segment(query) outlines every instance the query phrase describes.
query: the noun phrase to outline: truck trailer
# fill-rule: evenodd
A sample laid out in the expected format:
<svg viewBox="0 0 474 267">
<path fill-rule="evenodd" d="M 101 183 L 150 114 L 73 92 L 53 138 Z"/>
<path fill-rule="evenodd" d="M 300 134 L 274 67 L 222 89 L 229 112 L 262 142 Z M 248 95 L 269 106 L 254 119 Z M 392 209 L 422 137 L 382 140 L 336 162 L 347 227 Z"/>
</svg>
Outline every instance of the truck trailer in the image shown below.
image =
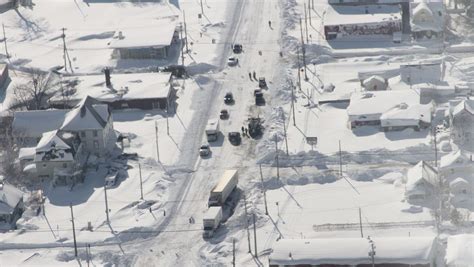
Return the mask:
<svg viewBox="0 0 474 267">
<path fill-rule="evenodd" d="M 211 190 L 209 199 L 208 206 L 223 206 L 229 196 L 233 190 L 237 187 L 238 181 L 238 170 L 226 170 L 220 179 L 217 185 Z"/>
<path fill-rule="evenodd" d="M 219 128 L 219 120 L 217 119 L 210 119 L 207 124 L 205 130 L 208 142 L 213 142 L 218 140 Z"/>
<path fill-rule="evenodd" d="M 205 238 L 210 238 L 212 237 L 219 226 L 221 222 L 223 217 L 222 208 L 220 207 L 210 207 L 205 213 L 203 219 L 203 231 L 204 229 L 203 236 Z"/>
</svg>

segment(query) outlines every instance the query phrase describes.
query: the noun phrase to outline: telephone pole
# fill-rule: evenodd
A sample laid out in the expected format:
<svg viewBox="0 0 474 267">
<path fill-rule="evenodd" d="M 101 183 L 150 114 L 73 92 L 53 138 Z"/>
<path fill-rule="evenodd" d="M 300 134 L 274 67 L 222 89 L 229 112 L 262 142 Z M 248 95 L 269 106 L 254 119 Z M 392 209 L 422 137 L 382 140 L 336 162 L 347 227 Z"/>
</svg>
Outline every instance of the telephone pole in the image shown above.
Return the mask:
<svg viewBox="0 0 474 267">
<path fill-rule="evenodd" d="M 295 103 L 295 98 L 294 91 L 295 87 L 291 79 L 291 88 L 292 104 L 291 109 L 292 107 L 293 122 L 293 126 L 296 126 L 295 112 L 294 101 Z M 300 70 L 299 69 L 298 67 L 298 74 Z"/>
<path fill-rule="evenodd" d="M 109 215 L 108 201 L 107 194 L 107 189 L 105 183 L 104 185 L 104 189 L 105 201 L 106 215 L 107 223 L 110 224 Z"/>
<path fill-rule="evenodd" d="M 308 23 L 307 14 L 306 3 L 304 3 L 304 8 L 305 22 L 306 36 L 306 40 L 307 42 L 305 43 L 309 43 L 308 30 Z"/>
<path fill-rule="evenodd" d="M 158 134 L 158 125 L 156 119 L 155 122 L 155 139 L 156 145 L 157 159 L 158 163 L 160 160 L 159 153 L 159 149 Z"/>
<path fill-rule="evenodd" d="M 361 236 L 363 239 L 363 233 L 362 222 L 361 213 L 361 209 L 359 206 L 359 218 L 360 230 Z"/>
<path fill-rule="evenodd" d="M 436 127 L 434 127 L 433 132 L 434 140 L 434 144 L 435 160 L 435 168 L 439 167 L 438 166 L 438 159 L 437 142 L 437 134 Z"/>
<path fill-rule="evenodd" d="M 256 217 L 254 212 L 253 215 L 253 221 L 254 237 L 254 241 L 255 257 L 258 258 L 257 249 L 257 243 L 256 226 Z"/>
<path fill-rule="evenodd" d="M 72 65 L 68 52 L 65 39 L 66 36 L 65 33 L 66 28 L 63 27 L 61 30 L 62 30 L 62 34 L 61 37 L 63 41 L 63 49 L 64 67 L 64 68 L 67 73 L 67 61 L 68 61 L 70 69 L 70 70 L 73 74 L 73 71 L 74 73 Z"/>
<path fill-rule="evenodd" d="M 235 238 L 233 238 L 233 253 L 232 266 L 235 267 Z"/>
<path fill-rule="evenodd" d="M 265 210 L 265 214 L 268 215 L 268 210 L 266 196 L 266 190 L 264 185 L 263 176 L 262 168 L 261 164 L 259 164 L 260 174 L 261 182 L 262 186 L 262 190 L 264 198 Z"/>
<path fill-rule="evenodd" d="M 342 156 L 341 147 L 341 143 L 339 139 L 339 172 L 341 179 L 343 175 L 342 174 Z"/>
<path fill-rule="evenodd" d="M 309 18 L 309 22 L 311 26 L 312 24 L 311 15 L 312 17 L 311 10 L 311 4 L 310 0 L 308 0 L 308 12 L 309 16 L 308 16 Z"/>
<path fill-rule="evenodd" d="M 77 245 L 75 232 L 75 228 L 74 217 L 73 212 L 72 203 L 70 203 L 71 219 L 73 231 L 73 239 L 74 243 L 75 257 L 77 258 L 78 253 L 77 250 Z"/>
<path fill-rule="evenodd" d="M 244 200 L 245 216 L 245 225 L 247 230 L 248 244 L 248 253 L 251 253 L 251 248 L 250 235 L 248 219 L 247 207 L 246 196 L 244 192 Z"/>
<path fill-rule="evenodd" d="M 186 52 L 189 53 L 188 44 L 187 30 L 186 19 L 185 15 L 185 11 L 183 9 L 183 16 L 184 24 L 185 38 Z"/>
<path fill-rule="evenodd" d="M 202 0 L 200 0 L 201 12 L 204 16 L 204 14 L 203 5 Z"/>
<path fill-rule="evenodd" d="M 184 66 L 184 51 L 183 53 L 184 48 L 182 43 L 181 44 L 181 52 L 182 66 Z M 180 30 L 180 37 L 181 41 L 183 41 L 183 25 L 181 25 Z"/>
<path fill-rule="evenodd" d="M 140 186 L 141 200 L 145 199 L 144 198 L 143 193 L 142 178 L 141 165 L 142 164 L 138 163 L 139 170 Z"/>
<path fill-rule="evenodd" d="M 301 84 L 301 67 L 300 50 L 298 46 L 297 47 L 297 54 L 298 76 L 297 75 L 298 79 L 298 85 L 300 93 L 302 91 Z"/>
<path fill-rule="evenodd" d="M 305 81 L 307 81 L 308 80 L 306 66 L 305 51 L 305 47 L 303 34 L 302 19 L 300 16 L 300 24 L 301 42 L 302 48 L 303 62 L 303 66 L 305 70 L 304 72 L 305 76 Z M 301 91 L 301 88 L 300 89 Z"/>
<path fill-rule="evenodd" d="M 9 58 L 10 58 L 10 56 L 8 52 L 7 45 L 7 40 L 6 36 L 5 27 L 3 23 L 2 24 L 3 32 L 4 42 L 6 57 Z"/>
<path fill-rule="evenodd" d="M 287 135 L 286 122 L 286 118 L 285 118 L 283 123 L 284 133 L 285 141 L 286 149 L 286 153 L 288 157 L 289 155 L 288 142 Z M 283 114 L 284 116 L 285 117 L 285 114 Z"/>
<path fill-rule="evenodd" d="M 275 146 L 276 144 L 275 153 L 276 160 L 277 170 L 277 179 L 280 180 L 279 169 L 279 162 L 278 147 L 278 142 L 276 134 L 275 137 Z"/>
</svg>

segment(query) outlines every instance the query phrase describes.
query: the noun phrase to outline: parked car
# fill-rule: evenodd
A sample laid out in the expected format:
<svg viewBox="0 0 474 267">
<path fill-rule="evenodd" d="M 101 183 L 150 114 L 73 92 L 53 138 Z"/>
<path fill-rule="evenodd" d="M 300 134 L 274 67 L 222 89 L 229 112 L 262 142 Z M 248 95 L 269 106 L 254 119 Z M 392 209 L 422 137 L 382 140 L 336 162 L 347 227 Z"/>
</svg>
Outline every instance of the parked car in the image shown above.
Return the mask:
<svg viewBox="0 0 474 267">
<path fill-rule="evenodd" d="M 224 97 L 224 103 L 226 104 L 230 104 L 234 102 L 233 94 L 231 92 L 227 92 Z"/>
<path fill-rule="evenodd" d="M 229 118 L 229 113 L 227 109 L 222 109 L 220 112 L 220 119 L 223 119 L 224 120 Z"/>
<path fill-rule="evenodd" d="M 259 85 L 259 88 L 263 88 L 262 89 L 267 87 L 267 85 L 266 81 L 264 77 L 260 77 L 258 81 Z"/>
<path fill-rule="evenodd" d="M 234 57 L 230 57 L 229 59 L 228 57 L 228 65 L 230 66 L 234 66 L 238 64 L 238 58 Z"/>
<path fill-rule="evenodd" d="M 265 103 L 265 101 L 262 90 L 260 89 L 255 89 L 254 92 L 255 100 L 255 104 L 258 105 L 264 105 Z"/>
<path fill-rule="evenodd" d="M 105 184 L 106 188 L 110 188 L 114 186 L 115 186 L 119 176 L 119 172 L 117 169 L 113 168 L 111 168 L 105 178 Z"/>
<path fill-rule="evenodd" d="M 243 49 L 242 45 L 240 44 L 234 44 L 232 48 L 233 52 L 237 54 L 241 53 Z"/>
<path fill-rule="evenodd" d="M 202 158 L 203 157 L 209 156 L 211 152 L 209 144 L 204 144 L 200 146 L 199 153 Z"/>
<path fill-rule="evenodd" d="M 228 135 L 229 142 L 233 145 L 237 146 L 241 144 L 241 137 L 240 132 L 229 132 Z"/>
</svg>

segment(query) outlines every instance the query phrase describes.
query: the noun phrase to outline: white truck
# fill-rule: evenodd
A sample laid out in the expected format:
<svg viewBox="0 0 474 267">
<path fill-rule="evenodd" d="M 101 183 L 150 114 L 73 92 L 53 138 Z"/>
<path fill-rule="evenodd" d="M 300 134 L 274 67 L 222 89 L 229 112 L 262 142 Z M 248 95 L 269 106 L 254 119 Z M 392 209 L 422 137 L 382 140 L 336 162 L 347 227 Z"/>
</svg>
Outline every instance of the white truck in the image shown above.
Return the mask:
<svg viewBox="0 0 474 267">
<path fill-rule="evenodd" d="M 223 215 L 221 207 L 210 207 L 205 213 L 203 219 L 203 231 L 204 229 L 203 236 L 205 238 L 210 238 L 212 237 L 219 226 L 222 220 Z"/>
<path fill-rule="evenodd" d="M 217 141 L 219 133 L 219 120 L 217 119 L 210 119 L 207 124 L 205 130 L 208 142 L 210 142 Z"/>
<path fill-rule="evenodd" d="M 238 170 L 226 170 L 220 179 L 217 185 L 211 190 L 210 195 L 208 202 L 208 206 L 223 206 L 229 196 L 233 190 L 237 187 L 238 181 Z"/>
</svg>

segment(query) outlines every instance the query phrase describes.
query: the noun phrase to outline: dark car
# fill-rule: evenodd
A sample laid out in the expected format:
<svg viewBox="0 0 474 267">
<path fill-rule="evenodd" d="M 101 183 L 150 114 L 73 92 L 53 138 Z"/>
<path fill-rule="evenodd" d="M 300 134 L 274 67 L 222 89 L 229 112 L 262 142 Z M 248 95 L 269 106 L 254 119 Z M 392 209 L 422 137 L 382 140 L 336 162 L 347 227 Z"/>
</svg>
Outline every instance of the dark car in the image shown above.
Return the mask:
<svg viewBox="0 0 474 267">
<path fill-rule="evenodd" d="M 228 135 L 229 142 L 233 145 L 237 146 L 241 144 L 241 136 L 239 132 L 229 132 Z"/>
<path fill-rule="evenodd" d="M 255 104 L 258 105 L 264 105 L 265 103 L 265 101 L 262 90 L 258 89 L 257 88 L 254 92 L 255 100 Z"/>
<path fill-rule="evenodd" d="M 223 108 L 220 112 L 220 119 L 227 119 L 229 118 L 229 114 L 228 110 L 224 109 Z"/>
<path fill-rule="evenodd" d="M 181 78 L 186 75 L 186 70 L 184 66 L 180 65 L 169 65 L 171 66 L 167 66 L 161 69 L 162 72 L 171 72 L 172 74 L 173 75 L 179 78 Z"/>
<path fill-rule="evenodd" d="M 224 103 L 226 104 L 230 104 L 234 102 L 233 94 L 230 92 L 229 92 L 225 94 L 224 99 Z"/>
<path fill-rule="evenodd" d="M 243 49 L 242 45 L 240 44 L 234 44 L 232 48 L 233 52 L 237 54 L 241 53 Z"/>
<path fill-rule="evenodd" d="M 259 88 L 263 88 L 262 89 L 267 87 L 267 85 L 266 81 L 264 77 L 260 77 L 258 81 L 259 85 Z"/>
</svg>

